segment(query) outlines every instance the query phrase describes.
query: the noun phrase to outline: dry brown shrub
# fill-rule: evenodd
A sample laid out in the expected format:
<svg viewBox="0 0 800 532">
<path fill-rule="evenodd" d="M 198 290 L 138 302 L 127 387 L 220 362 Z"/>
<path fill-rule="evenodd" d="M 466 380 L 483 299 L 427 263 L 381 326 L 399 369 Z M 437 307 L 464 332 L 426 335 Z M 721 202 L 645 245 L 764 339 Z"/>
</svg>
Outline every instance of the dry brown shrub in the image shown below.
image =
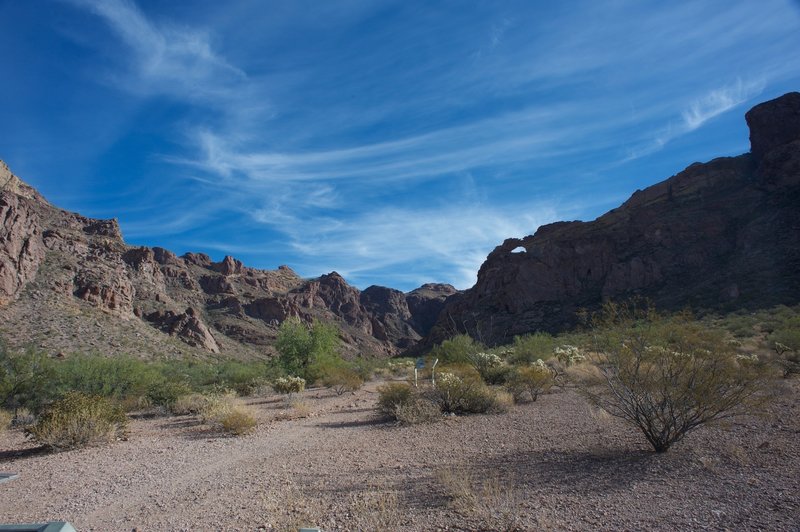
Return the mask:
<svg viewBox="0 0 800 532">
<path fill-rule="evenodd" d="M 242 400 L 237 397 L 234 392 L 224 394 L 207 396 L 200 415 L 204 422 L 210 425 L 218 431 L 237 436 L 249 433 L 257 426 L 257 421 L 251 409 L 244 404 Z"/>
<path fill-rule="evenodd" d="M 0 409 L 0 432 L 4 431 L 10 427 L 13 417 L 11 413 L 4 410 Z"/>
<path fill-rule="evenodd" d="M 442 413 L 438 406 L 433 402 L 418 396 L 414 395 L 407 401 L 401 403 L 396 406 L 394 412 L 394 418 L 400 423 L 406 425 L 411 425 L 425 423 L 431 423 L 439 421 L 442 417 Z"/>
<path fill-rule="evenodd" d="M 29 437 L 49 449 L 59 451 L 84 447 L 96 444 L 109 442 L 124 436 L 127 426 L 127 418 L 122 408 L 108 399 L 103 397 L 76 392 L 69 392 L 55 402 L 39 417 L 35 424 L 26 429 Z"/>
<path fill-rule="evenodd" d="M 238 407 L 223 415 L 218 421 L 219 425 L 224 432 L 237 436 L 247 434 L 253 431 L 257 425 L 257 421 L 252 413 L 242 407 Z"/>
<path fill-rule="evenodd" d="M 286 409 L 277 414 L 275 420 L 283 421 L 308 418 L 312 415 L 311 407 L 307 402 L 296 399 L 288 401 Z"/>
</svg>

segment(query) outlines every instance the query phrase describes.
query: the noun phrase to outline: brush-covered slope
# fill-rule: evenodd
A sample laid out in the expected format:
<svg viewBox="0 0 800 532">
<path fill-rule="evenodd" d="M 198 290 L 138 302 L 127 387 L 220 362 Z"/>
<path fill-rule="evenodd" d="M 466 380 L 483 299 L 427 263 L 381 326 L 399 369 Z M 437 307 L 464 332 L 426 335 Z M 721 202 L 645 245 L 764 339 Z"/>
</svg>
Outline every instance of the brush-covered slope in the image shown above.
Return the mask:
<svg viewBox="0 0 800 532">
<path fill-rule="evenodd" d="M 488 343 L 503 343 L 516 335 L 538 330 L 558 331 L 575 323 L 578 308 L 597 308 L 602 301 L 640 295 L 650 298 L 662 309 L 677 309 L 689 306 L 696 310 L 759 307 L 800 302 L 800 93 L 791 93 L 752 108 L 745 116 L 750 130 L 751 152 L 740 156 L 720 158 L 704 164 L 696 163 L 671 178 L 633 194 L 624 204 L 591 222 L 561 222 L 543 226 L 533 235 L 520 239 L 509 239 L 494 249 L 480 269 L 476 286 L 450 300 L 424 345 L 431 345 L 456 332 L 465 332 Z"/>
<path fill-rule="evenodd" d="M 108 354 L 127 353 L 143 356 L 207 355 L 217 354 L 249 358 L 270 354 L 280 323 L 293 316 L 310 323 L 314 318 L 339 325 L 347 352 L 369 356 L 390 356 L 410 347 L 428 332 L 446 297 L 456 292 L 450 285 L 429 285 L 407 294 L 385 287 L 371 287 L 361 292 L 335 272 L 307 281 L 285 266 L 269 271 L 250 268 L 230 256 L 214 263 L 207 255 L 189 253 L 180 257 L 163 248 L 132 247 L 124 243 L 117 220 L 96 220 L 56 208 L 16 176 L 0 160 L 0 334 L 15 345 L 32 344 L 52 352 L 95 351 Z"/>
</svg>

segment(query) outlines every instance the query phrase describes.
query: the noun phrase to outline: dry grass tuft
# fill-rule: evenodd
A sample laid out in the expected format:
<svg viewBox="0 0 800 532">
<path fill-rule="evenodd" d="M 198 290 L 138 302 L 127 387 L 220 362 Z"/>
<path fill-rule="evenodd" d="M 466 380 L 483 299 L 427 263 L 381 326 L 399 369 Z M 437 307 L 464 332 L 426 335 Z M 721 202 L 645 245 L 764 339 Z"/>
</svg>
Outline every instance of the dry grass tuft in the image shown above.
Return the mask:
<svg viewBox="0 0 800 532">
<path fill-rule="evenodd" d="M 471 517 L 481 522 L 481 529 L 504 531 L 513 531 L 522 530 L 518 514 L 520 500 L 514 487 L 509 485 L 496 476 L 490 476 L 479 482 L 473 473 L 464 468 L 448 468 L 440 471 L 437 478 L 450 499 L 453 509 L 466 517 Z"/>
<path fill-rule="evenodd" d="M 288 402 L 286 409 L 277 414 L 275 419 L 281 421 L 300 419 L 311 417 L 312 414 L 311 407 L 307 402 L 299 399 L 294 399 Z"/>
<path fill-rule="evenodd" d="M 378 489 L 352 494 L 351 513 L 353 519 L 352 528 L 358 530 L 399 530 L 402 517 L 399 502 L 398 492 Z"/>
</svg>

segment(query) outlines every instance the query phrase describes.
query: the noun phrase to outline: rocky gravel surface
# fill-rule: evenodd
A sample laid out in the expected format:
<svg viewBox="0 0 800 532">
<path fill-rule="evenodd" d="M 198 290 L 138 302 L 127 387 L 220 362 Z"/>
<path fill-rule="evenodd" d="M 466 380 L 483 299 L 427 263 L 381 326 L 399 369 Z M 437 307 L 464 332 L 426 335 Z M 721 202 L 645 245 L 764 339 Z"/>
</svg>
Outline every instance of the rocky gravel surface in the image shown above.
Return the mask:
<svg viewBox="0 0 800 532">
<path fill-rule="evenodd" d="M 19 472 L 19 478 L 0 485 L 0 523 L 69 520 L 79 531 L 226 530 L 290 530 L 306 524 L 330 530 L 800 530 L 800 382 L 786 383 L 767 414 L 695 431 L 665 454 L 656 455 L 634 429 L 589 407 L 582 398 L 570 390 L 548 394 L 532 404 L 518 406 L 504 414 L 447 418 L 438 424 L 401 427 L 385 422 L 375 413 L 376 382 L 355 393 L 338 396 L 328 390 L 309 390 L 301 397 L 312 415 L 295 420 L 282 397 L 250 398 L 261 420 L 255 434 L 237 438 L 220 436 L 190 416 L 133 419 L 129 439 L 106 446 L 55 454 L 39 452 L 16 430 L 0 434 L 0 471 Z"/>
</svg>

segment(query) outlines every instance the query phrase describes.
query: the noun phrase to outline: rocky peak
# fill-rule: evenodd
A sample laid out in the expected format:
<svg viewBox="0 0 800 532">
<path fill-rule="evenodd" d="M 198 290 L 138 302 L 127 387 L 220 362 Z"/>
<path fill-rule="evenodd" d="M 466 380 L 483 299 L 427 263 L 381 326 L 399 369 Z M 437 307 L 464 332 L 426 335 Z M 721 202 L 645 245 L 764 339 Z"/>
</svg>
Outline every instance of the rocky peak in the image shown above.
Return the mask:
<svg viewBox="0 0 800 532">
<path fill-rule="evenodd" d="M 243 263 L 231 256 L 225 256 L 222 262 L 212 264 L 212 269 L 224 275 L 228 275 L 241 274 L 243 270 Z"/>
<path fill-rule="evenodd" d="M 21 197 L 46 203 L 43 197 L 32 187 L 24 182 L 12 172 L 4 161 L 0 159 L 0 190 L 9 192 Z"/>
<path fill-rule="evenodd" d="M 744 115 L 750 130 L 751 153 L 758 160 L 775 148 L 787 144 L 800 138 L 800 92 L 791 92 L 780 97 L 757 105 Z"/>
</svg>

